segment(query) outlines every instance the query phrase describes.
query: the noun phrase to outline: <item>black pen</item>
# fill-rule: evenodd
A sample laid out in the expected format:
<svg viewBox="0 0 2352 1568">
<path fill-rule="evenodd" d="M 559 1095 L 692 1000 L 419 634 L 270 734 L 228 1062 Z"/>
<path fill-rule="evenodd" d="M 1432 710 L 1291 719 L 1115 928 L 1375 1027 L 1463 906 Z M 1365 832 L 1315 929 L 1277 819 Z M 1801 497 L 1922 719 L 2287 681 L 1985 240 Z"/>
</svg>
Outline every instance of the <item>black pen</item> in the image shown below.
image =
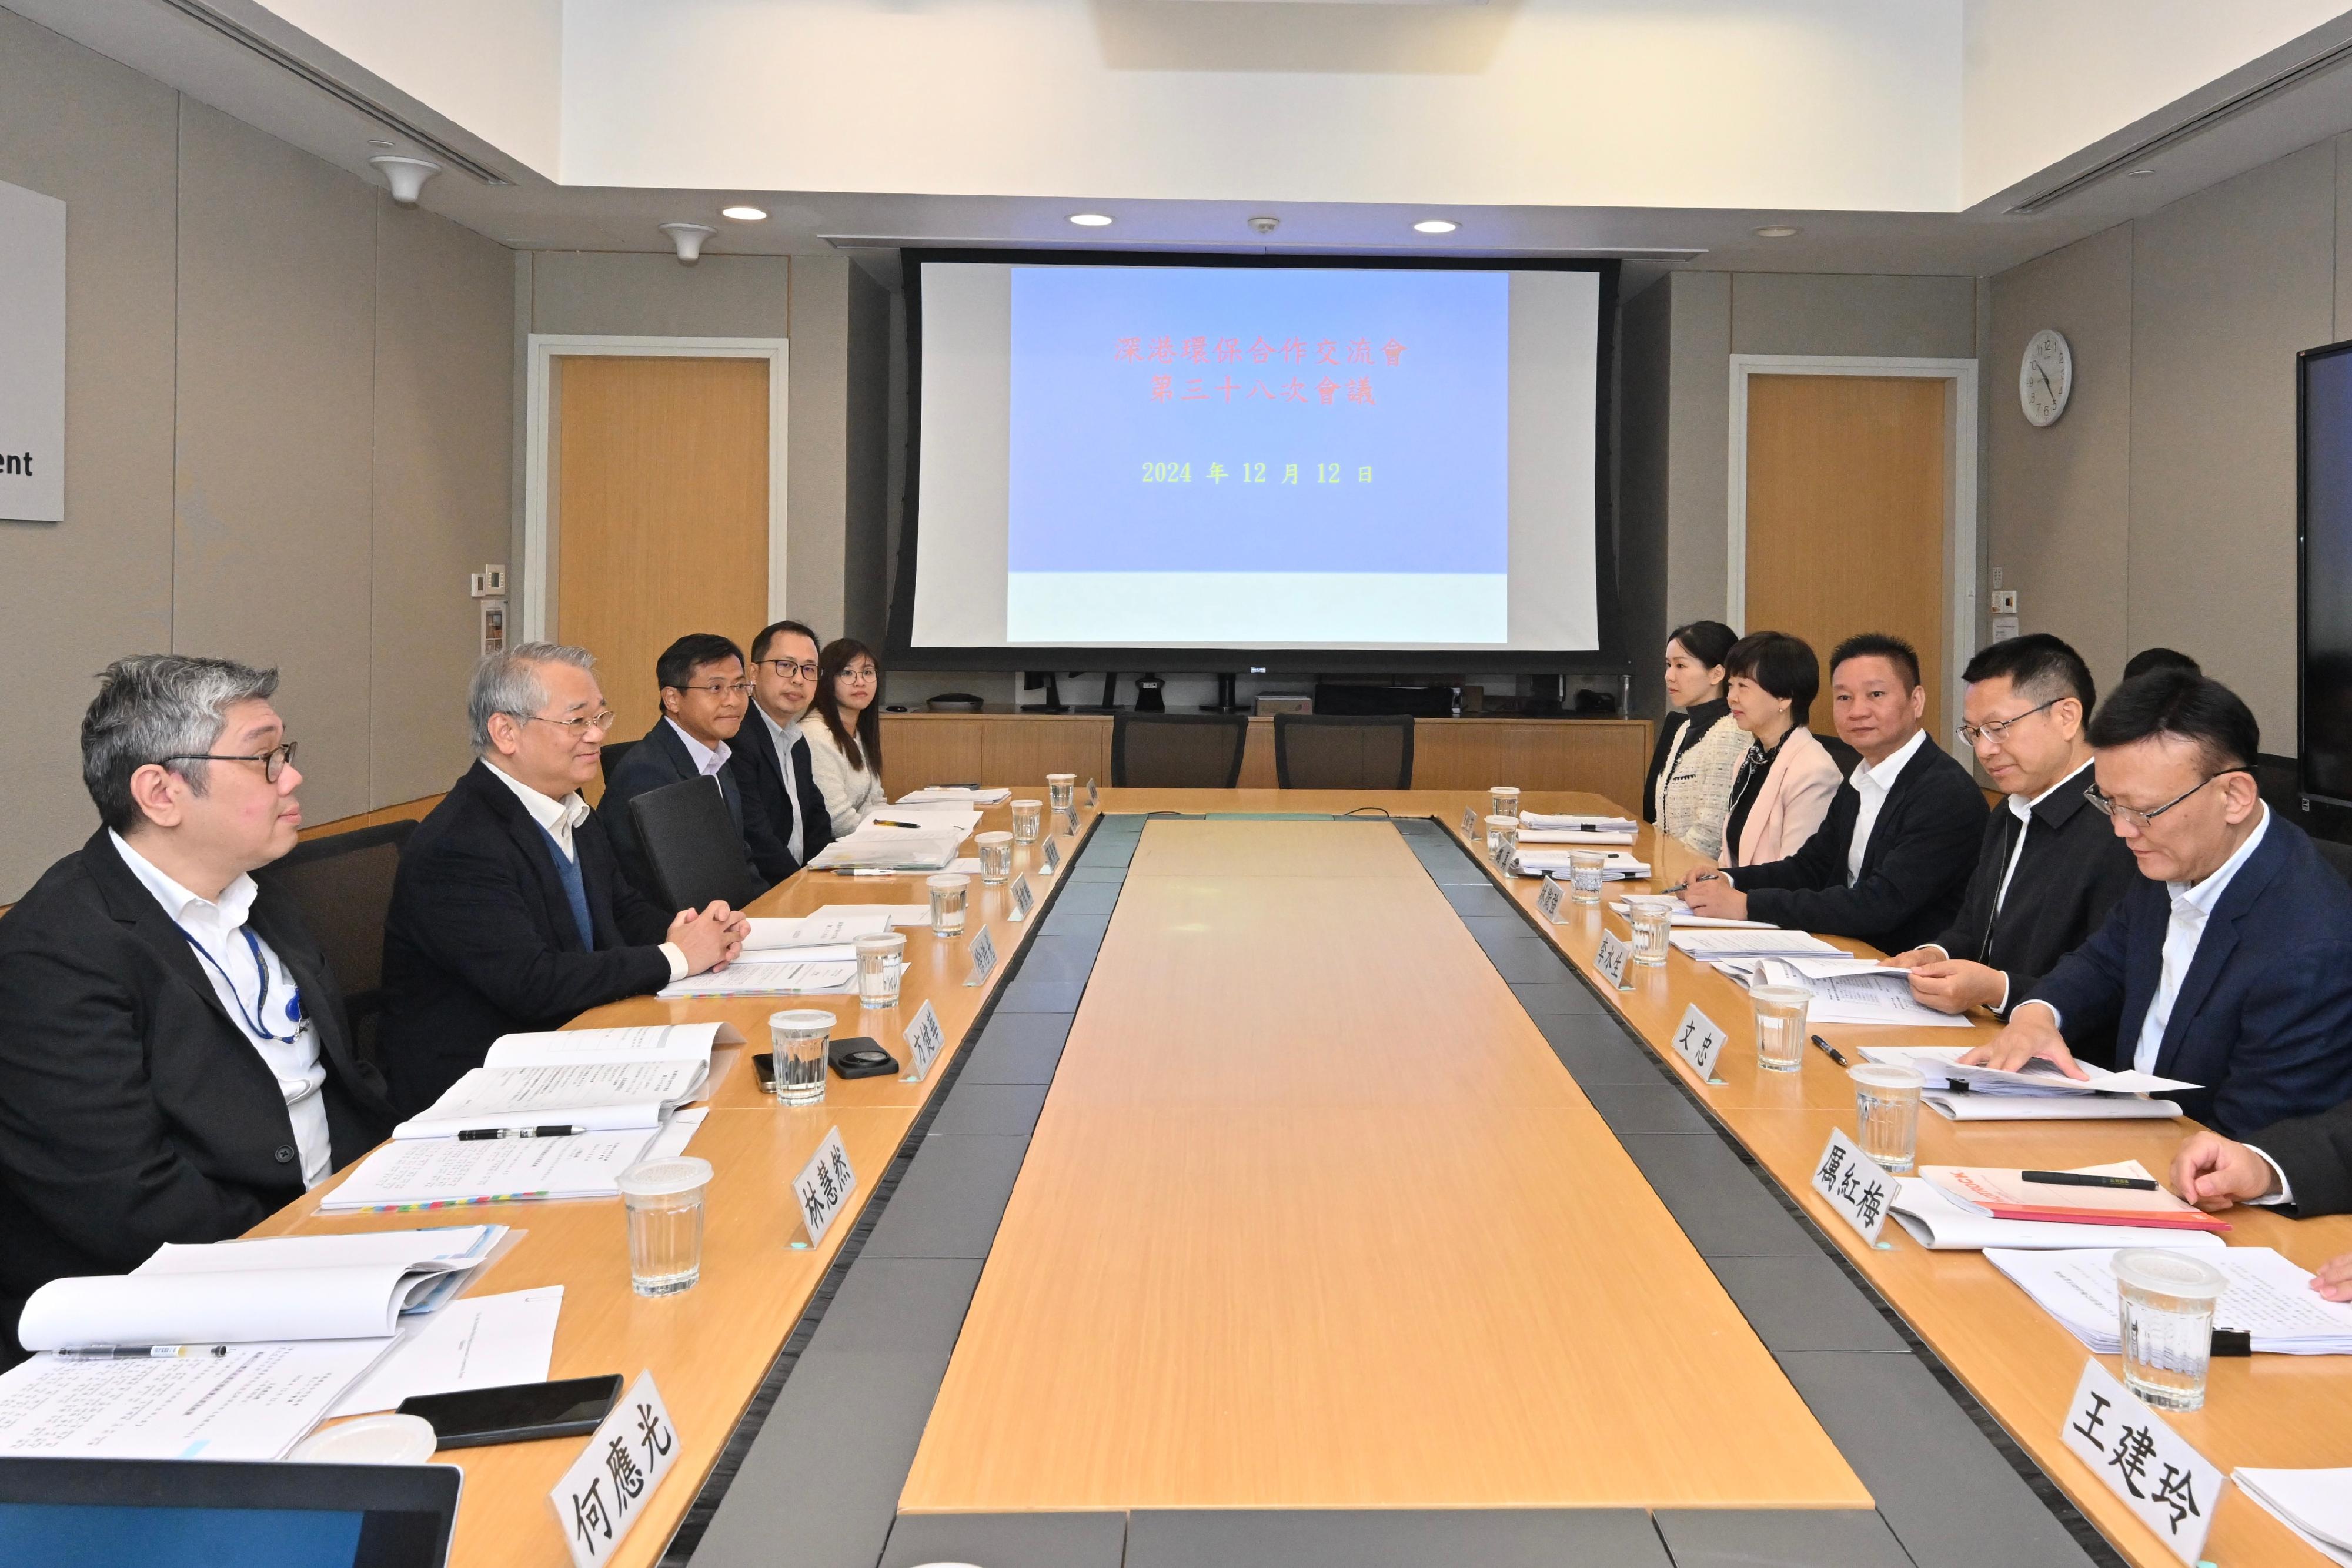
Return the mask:
<svg viewBox="0 0 2352 1568">
<path fill-rule="evenodd" d="M 2020 1173 L 2021 1180 L 2027 1183 L 2147 1191 L 2158 1190 L 2158 1183 L 2152 1179 L 2125 1176 L 2043 1170 L 2024 1170 Z"/>
<path fill-rule="evenodd" d="M 225 1357 L 229 1350 L 226 1344 L 198 1345 L 92 1345 L 64 1347 L 56 1353 L 60 1359 L 78 1361 L 103 1361 L 199 1357 Z"/>
<path fill-rule="evenodd" d="M 461 1130 L 456 1135 L 460 1141 L 477 1141 L 567 1136 L 584 1134 L 588 1129 L 573 1125 L 541 1125 L 533 1127 L 481 1128 Z"/>
<path fill-rule="evenodd" d="M 1851 1068 L 1852 1064 L 1846 1058 L 1822 1037 L 1816 1033 L 1810 1036 L 1811 1041 L 1823 1051 L 1841 1067 Z"/>
</svg>

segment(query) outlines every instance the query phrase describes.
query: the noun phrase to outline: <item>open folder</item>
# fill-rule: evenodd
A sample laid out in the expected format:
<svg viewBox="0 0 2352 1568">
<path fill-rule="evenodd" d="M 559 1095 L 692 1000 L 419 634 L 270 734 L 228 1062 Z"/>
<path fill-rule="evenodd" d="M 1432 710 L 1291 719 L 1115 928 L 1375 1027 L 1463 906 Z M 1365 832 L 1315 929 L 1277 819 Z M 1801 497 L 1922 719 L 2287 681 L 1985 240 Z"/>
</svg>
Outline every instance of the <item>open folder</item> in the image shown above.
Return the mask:
<svg viewBox="0 0 2352 1568">
<path fill-rule="evenodd" d="M 658 1127 L 677 1106 L 698 1096 L 707 1082 L 712 1048 L 718 1043 L 743 1043 L 742 1033 L 725 1022 L 521 1033 L 501 1037 L 488 1051 L 483 1067 L 471 1070 L 423 1113 L 394 1127 L 394 1140 L 453 1137 L 465 1131 L 531 1128 L 556 1123 L 592 1132 Z"/>
</svg>

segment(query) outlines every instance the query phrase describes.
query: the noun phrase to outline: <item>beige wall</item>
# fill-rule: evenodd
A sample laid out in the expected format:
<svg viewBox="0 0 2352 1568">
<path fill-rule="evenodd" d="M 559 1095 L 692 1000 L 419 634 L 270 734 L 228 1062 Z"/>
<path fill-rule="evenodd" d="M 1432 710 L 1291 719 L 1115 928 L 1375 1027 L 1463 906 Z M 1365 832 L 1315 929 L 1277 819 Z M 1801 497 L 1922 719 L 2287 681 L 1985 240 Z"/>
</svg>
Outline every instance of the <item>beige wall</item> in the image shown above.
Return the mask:
<svg viewBox="0 0 2352 1568">
<path fill-rule="evenodd" d="M 2129 653 L 2158 643 L 2183 648 L 2249 700 L 2273 755 L 2294 752 L 2295 632 L 2294 354 L 2345 335 L 2336 296 L 2347 218 L 2340 141 L 2303 150 L 1991 279 L 1992 327 L 1986 380 L 1988 561 L 2021 596 L 2021 625 L 2074 641 L 2103 684 L 2114 682 Z M 2076 382 L 2067 412 L 2054 425 L 2036 431 L 2021 414 L 2011 381 L 2026 340 L 2045 326 L 2065 333 L 2075 353 Z"/>
<path fill-rule="evenodd" d="M 504 249 L 432 215 L 399 210 L 364 183 L 15 16 L 0 11 L 0 177 L 68 203 L 68 519 L 56 528 L 0 524 L 1 788 L 13 809 L 0 848 L 0 903 L 13 898 L 96 826 L 79 778 L 75 729 L 95 671 L 122 653 L 165 649 L 233 656 L 282 667 L 281 706 L 302 748 L 305 812 L 318 821 L 444 789 L 466 760 L 461 695 L 477 633 L 463 573 L 507 553 L 509 276 Z"/>
</svg>

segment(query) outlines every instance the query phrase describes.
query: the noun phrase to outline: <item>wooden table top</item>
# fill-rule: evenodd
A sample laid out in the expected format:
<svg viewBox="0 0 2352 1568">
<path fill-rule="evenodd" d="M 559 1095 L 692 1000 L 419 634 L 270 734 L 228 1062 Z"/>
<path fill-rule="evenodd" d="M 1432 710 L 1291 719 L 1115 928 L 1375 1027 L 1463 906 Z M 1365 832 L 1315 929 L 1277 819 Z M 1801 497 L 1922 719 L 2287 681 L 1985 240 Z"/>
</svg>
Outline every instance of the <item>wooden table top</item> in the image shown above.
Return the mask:
<svg viewBox="0 0 2352 1568">
<path fill-rule="evenodd" d="M 899 1504 L 908 1512 L 1171 1508 L 1870 1507 L 1868 1494 L 1399 835 L 1383 829 L 1324 821 L 1161 821 L 1146 828 Z M 1689 1463 L 1692 1412 L 1703 1409 L 1758 1437 Z"/>
</svg>

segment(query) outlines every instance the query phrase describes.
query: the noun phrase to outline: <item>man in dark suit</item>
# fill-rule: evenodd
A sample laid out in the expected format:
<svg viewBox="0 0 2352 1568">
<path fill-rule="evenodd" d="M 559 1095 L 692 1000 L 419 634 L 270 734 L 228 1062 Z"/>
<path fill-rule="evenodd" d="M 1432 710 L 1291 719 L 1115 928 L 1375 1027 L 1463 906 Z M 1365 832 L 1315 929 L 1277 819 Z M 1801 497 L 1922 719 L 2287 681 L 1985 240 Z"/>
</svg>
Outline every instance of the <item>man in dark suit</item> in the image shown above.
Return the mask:
<svg viewBox="0 0 2352 1568">
<path fill-rule="evenodd" d="M 2295 825 L 2277 819 L 2261 800 L 2252 771 L 2259 729 L 2245 704 L 2218 682 L 2170 669 L 2123 683 L 2100 709 L 2091 727 L 2098 803 L 2135 856 L 2142 877 L 2090 939 L 2035 986 L 2000 1035 L 1962 1060 L 2013 1069 L 2039 1056 L 2080 1079 L 2074 1050 L 2112 1034 L 2116 1065 L 2200 1084 L 2173 1095 L 2189 1113 L 2231 1134 L 2322 1111 L 2352 1097 L 2352 894 Z"/>
<path fill-rule="evenodd" d="M 760 846 L 753 845 L 754 866 L 767 882 L 779 882 L 799 869 L 833 841 L 830 814 L 812 771 L 808 745 L 799 727 L 817 693 L 819 640 L 813 630 L 796 622 L 782 621 L 764 628 L 751 644 L 754 719 L 746 722 L 730 761 L 740 790 L 764 820 L 779 856 L 761 862 Z"/>
<path fill-rule="evenodd" d="M 270 703 L 278 675 L 219 660 L 146 654 L 110 665 L 82 724 L 83 774 L 103 824 L 81 849 L 57 862 L 0 924 L 0 1364 L 20 1357 L 14 1331 L 25 1299 L 52 1278 L 129 1271 L 165 1242 L 205 1243 L 237 1236 L 381 1141 L 393 1122 L 381 1077 L 353 1055 L 339 988 L 294 905 L 249 874 L 293 848 L 300 821 L 293 749 Z"/>
<path fill-rule="evenodd" d="M 500 1034 L 555 1029 L 587 1009 L 648 991 L 731 960 L 749 926 L 722 902 L 668 916 L 637 893 L 623 875 L 601 820 L 578 793 L 598 773 L 602 742 L 612 719 L 583 650 L 538 642 L 482 661 L 473 680 L 467 706 L 478 759 L 421 824 L 402 854 L 385 932 L 380 1051 L 396 1109 L 407 1115 L 425 1108 L 481 1060 Z"/>
<path fill-rule="evenodd" d="M 2032 633 L 1980 650 L 1969 664 L 1961 735 L 2007 800 L 1986 829 L 1958 916 L 1936 941 L 1890 957 L 1888 964 L 1910 970 L 1913 995 L 1926 1006 L 1955 1015 L 1980 1006 L 2003 1017 L 2058 961 L 2083 943 L 2138 879 L 2133 857 L 2085 795 L 2094 762 L 2085 729 L 2096 698 L 2089 669 L 2072 647 L 2048 633 Z"/>
<path fill-rule="evenodd" d="M 1793 856 L 1727 873 L 1706 867 L 1690 878 L 1684 895 L 1696 914 L 1759 920 L 1790 928 L 1858 938 L 1893 953 L 1913 947 L 1944 931 L 1958 913 L 1987 815 L 1981 793 L 1965 769 L 1927 737 L 1920 727 L 1926 702 L 1916 651 L 1898 638 L 1869 633 L 1846 640 L 1832 654 L 1832 688 L 1836 727 L 1863 759 L 1838 790 L 1822 824 Z"/>
<path fill-rule="evenodd" d="M 726 637 L 698 632 L 677 639 L 658 658 L 656 673 L 664 716 L 614 768 L 599 810 L 624 868 L 636 890 L 651 902 L 662 901 L 662 885 L 637 836 L 628 802 L 646 792 L 700 777 L 715 780 L 743 847 L 746 877 L 761 889 L 779 880 L 754 868 L 761 862 L 772 865 L 783 856 L 760 800 L 742 792 L 729 760 L 752 696 L 740 650 Z"/>
<path fill-rule="evenodd" d="M 2176 1155 L 2170 1170 L 2173 1190 L 2206 1210 L 2219 1212 L 2239 1202 L 2277 1207 L 2300 1218 L 2352 1212 L 2352 1101 L 2322 1113 L 2277 1123 L 2237 1143 L 2208 1129 L 2192 1135 Z M 2352 1301 L 2352 1251 L 2322 1265 L 2312 1282 L 2312 1289 L 2332 1301 Z"/>
</svg>

